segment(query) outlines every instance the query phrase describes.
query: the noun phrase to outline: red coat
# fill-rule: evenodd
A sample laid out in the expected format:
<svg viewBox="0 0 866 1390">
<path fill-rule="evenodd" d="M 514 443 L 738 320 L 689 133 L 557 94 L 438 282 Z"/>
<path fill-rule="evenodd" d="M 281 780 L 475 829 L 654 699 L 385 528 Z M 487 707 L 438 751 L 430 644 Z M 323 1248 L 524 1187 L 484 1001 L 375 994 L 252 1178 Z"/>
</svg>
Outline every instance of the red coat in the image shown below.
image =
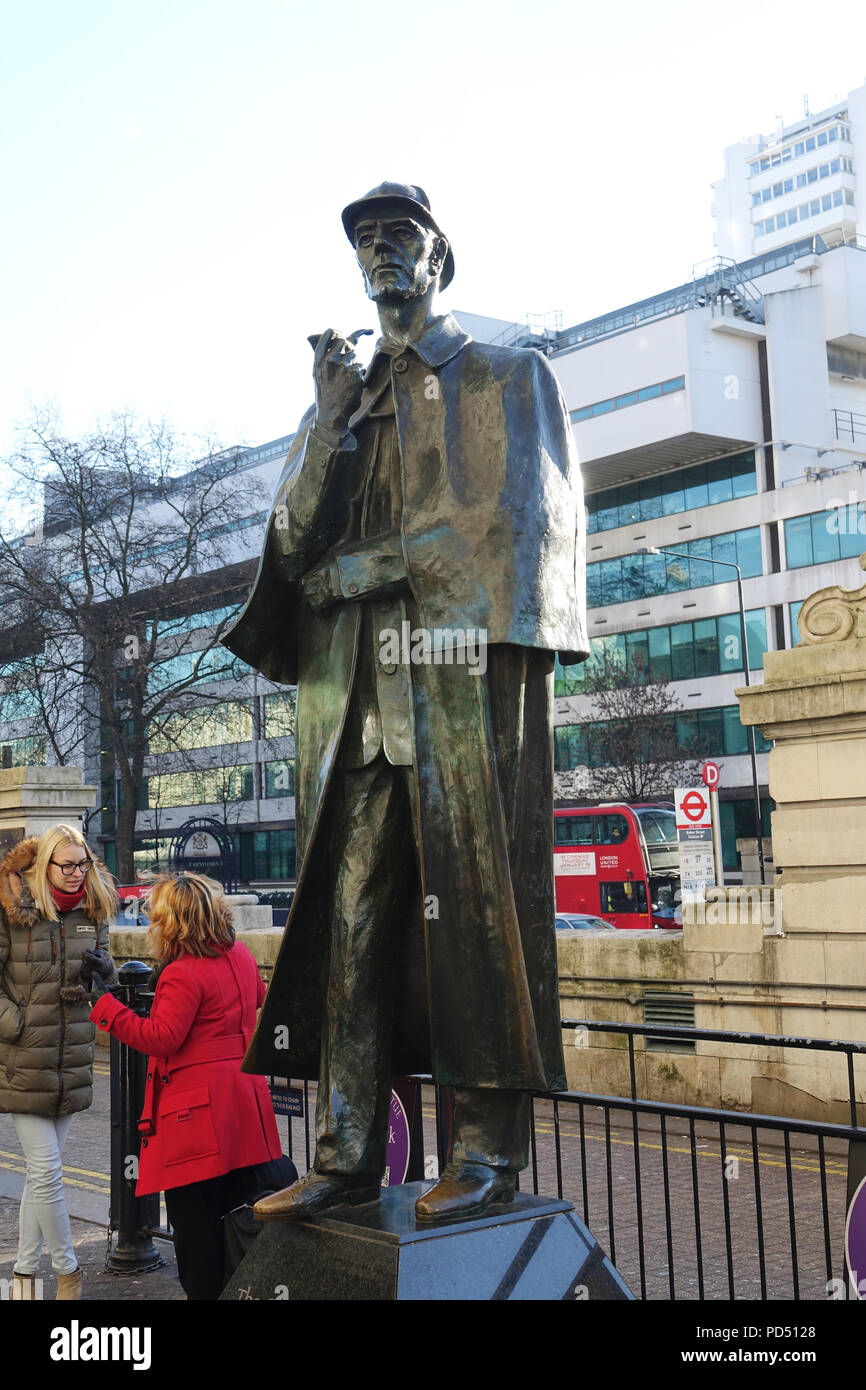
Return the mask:
<svg viewBox="0 0 866 1390">
<path fill-rule="evenodd" d="M 266 992 L 250 951 L 240 942 L 218 957 L 183 956 L 165 967 L 159 978 L 150 1017 L 140 1018 L 111 994 L 102 995 L 89 1014 L 96 1026 L 149 1056 L 147 1090 L 139 1128 L 143 1134 L 136 1195 L 140 1196 L 208 1179 L 280 1156 L 281 1148 L 268 1087 L 264 1077 L 241 1073 L 240 1064 L 255 1026 L 255 1013 Z"/>
</svg>

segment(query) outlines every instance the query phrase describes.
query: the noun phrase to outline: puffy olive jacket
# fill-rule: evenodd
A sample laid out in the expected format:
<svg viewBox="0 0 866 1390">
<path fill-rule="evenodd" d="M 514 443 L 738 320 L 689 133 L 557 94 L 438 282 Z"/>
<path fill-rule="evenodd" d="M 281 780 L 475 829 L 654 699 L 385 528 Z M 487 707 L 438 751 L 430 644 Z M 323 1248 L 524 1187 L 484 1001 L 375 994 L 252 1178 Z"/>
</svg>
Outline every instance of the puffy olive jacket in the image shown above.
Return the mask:
<svg viewBox="0 0 866 1390">
<path fill-rule="evenodd" d="M 34 862 L 37 840 L 33 836 L 16 844 L 0 863 L 0 1112 L 53 1116 L 69 1115 L 89 1107 L 92 1102 L 94 1027 L 88 1019 L 93 1000 L 81 983 L 81 962 L 84 951 L 99 947 L 108 952 L 109 932 L 107 923 L 96 925 L 80 907 L 60 915 L 59 922 L 43 918 L 34 903 L 26 882 L 18 876 Z"/>
</svg>

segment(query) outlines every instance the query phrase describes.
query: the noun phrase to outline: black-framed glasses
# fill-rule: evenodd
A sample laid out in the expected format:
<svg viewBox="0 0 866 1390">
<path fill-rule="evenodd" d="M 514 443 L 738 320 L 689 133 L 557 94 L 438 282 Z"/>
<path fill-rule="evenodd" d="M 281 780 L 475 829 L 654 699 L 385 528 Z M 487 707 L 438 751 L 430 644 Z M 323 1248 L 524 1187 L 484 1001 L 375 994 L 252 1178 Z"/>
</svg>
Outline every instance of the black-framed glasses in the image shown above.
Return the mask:
<svg viewBox="0 0 866 1390">
<path fill-rule="evenodd" d="M 57 861 L 49 860 L 48 862 L 58 868 L 64 877 L 72 877 L 75 873 L 80 871 L 82 874 L 86 874 L 92 866 L 93 861 L 89 858 L 74 863 L 66 864 L 62 864 Z"/>
</svg>

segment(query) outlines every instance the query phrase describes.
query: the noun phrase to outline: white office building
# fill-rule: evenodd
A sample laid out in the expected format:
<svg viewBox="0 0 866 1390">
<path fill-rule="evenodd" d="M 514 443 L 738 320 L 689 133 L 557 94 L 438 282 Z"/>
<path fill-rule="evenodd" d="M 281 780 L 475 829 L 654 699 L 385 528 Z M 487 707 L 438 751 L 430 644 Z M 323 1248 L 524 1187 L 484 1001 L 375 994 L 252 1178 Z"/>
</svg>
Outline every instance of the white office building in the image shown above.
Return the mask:
<svg viewBox="0 0 866 1390">
<path fill-rule="evenodd" d="M 677 719 L 677 737 L 684 749 L 694 734 L 707 741 L 722 767 L 721 795 L 726 867 L 736 878 L 735 840 L 751 835 L 754 828 L 751 766 L 734 690 L 744 684 L 735 572 L 705 561 L 733 561 L 742 571 L 752 682 L 761 681 L 762 652 L 798 643 L 798 607 L 815 589 L 834 584 L 853 589 L 863 581 L 857 558 L 866 548 L 866 253 L 854 245 L 829 246 L 824 237 L 808 237 L 734 267 L 721 264 L 709 275 L 564 331 L 540 333 L 461 315 L 467 327 L 503 341 L 533 342 L 549 354 L 570 411 L 587 493 L 589 630 L 595 651 L 609 643 L 671 680 L 684 714 Z M 557 672 L 556 753 L 560 796 L 574 795 L 586 751 L 579 722 L 591 708 L 582 690 L 582 667 Z M 768 829 L 766 745 L 758 736 L 758 772 Z M 683 560 L 640 553 L 649 548 L 675 549 Z"/>
<path fill-rule="evenodd" d="M 832 244 L 866 235 L 866 185 L 857 183 L 866 168 L 866 84 L 850 92 L 845 99 L 816 114 L 807 115 L 769 135 L 755 135 L 725 149 L 725 176 L 714 184 L 715 243 L 720 257 L 739 262 L 778 248 L 796 238 L 819 235 Z"/>
</svg>

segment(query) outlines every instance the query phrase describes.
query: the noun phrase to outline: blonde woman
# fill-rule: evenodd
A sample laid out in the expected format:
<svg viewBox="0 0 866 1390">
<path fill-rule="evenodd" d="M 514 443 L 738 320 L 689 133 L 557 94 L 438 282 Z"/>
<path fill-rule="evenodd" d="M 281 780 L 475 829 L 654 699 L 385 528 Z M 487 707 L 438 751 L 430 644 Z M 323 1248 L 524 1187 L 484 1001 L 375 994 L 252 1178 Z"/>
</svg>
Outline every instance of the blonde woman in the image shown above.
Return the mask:
<svg viewBox="0 0 866 1390">
<path fill-rule="evenodd" d="M 44 1243 L 58 1280 L 57 1299 L 80 1299 L 82 1278 L 75 1254 L 62 1185 L 62 1149 L 74 1114 L 92 1105 L 94 1029 L 89 1019 L 92 987 L 103 988 L 116 977 L 109 953 L 109 922 L 116 912 L 117 901 L 111 876 L 76 827 L 58 823 L 38 837 L 23 839 L 0 862 L 0 1113 L 10 1113 L 26 1160 L 26 1176 L 19 1214 L 19 1249 L 12 1280 L 12 1298 L 34 1299 L 37 1266 Z"/>
<path fill-rule="evenodd" d="M 193 872 L 158 877 L 147 897 L 152 952 L 162 967 L 149 1019 L 140 1017 L 108 993 L 93 1008 L 91 1016 L 97 1026 L 150 1057 L 144 1107 L 138 1127 L 143 1135 L 136 1195 L 164 1191 L 167 1214 L 172 1225 L 180 1281 L 190 1300 L 218 1299 L 224 1283 L 224 1216 L 246 1201 L 260 1166 L 281 1156 L 281 1148 L 266 1078 L 241 1072 L 241 1063 L 266 991 L 251 952 L 235 940 L 230 913 L 219 884 Z"/>
</svg>

